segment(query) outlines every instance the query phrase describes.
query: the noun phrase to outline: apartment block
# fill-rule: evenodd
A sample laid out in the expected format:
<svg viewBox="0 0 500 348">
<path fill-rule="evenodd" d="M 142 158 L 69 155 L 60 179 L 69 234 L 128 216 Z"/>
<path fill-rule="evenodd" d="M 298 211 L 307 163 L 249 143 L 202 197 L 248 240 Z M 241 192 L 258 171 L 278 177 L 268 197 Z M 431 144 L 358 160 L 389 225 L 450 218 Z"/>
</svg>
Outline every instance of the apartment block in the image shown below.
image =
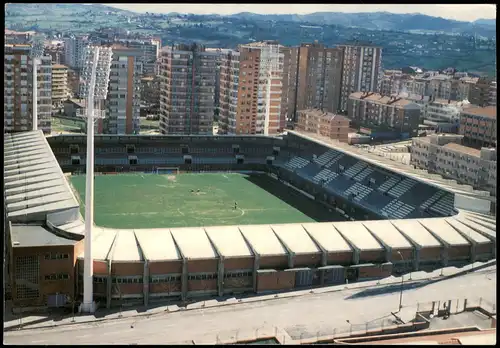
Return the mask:
<svg viewBox="0 0 500 348">
<path fill-rule="evenodd" d="M 140 61 L 141 51 L 118 45 L 112 45 L 112 57 L 107 98 L 105 102 L 106 106 L 106 117 L 102 122 L 102 128 L 97 130 L 99 133 L 110 134 L 139 134 L 140 126 L 140 114 L 142 63 Z"/>
<path fill-rule="evenodd" d="M 276 134 L 284 127 L 286 114 L 281 111 L 282 103 L 288 103 L 288 99 L 283 97 L 283 67 L 286 48 L 273 41 L 255 43 L 240 45 L 238 51 L 229 51 L 224 53 L 221 60 L 220 83 L 220 127 L 219 131 L 223 134 Z"/>
<path fill-rule="evenodd" d="M 467 101 L 457 101 L 429 98 L 431 99 L 421 107 L 421 116 L 424 120 L 436 123 L 436 125 L 441 125 L 441 129 L 445 128 L 454 133 L 458 133 L 460 122 L 460 115 L 461 111 L 470 108 L 471 104 Z"/>
<path fill-rule="evenodd" d="M 159 115 L 160 95 L 160 76 L 149 76 L 141 78 L 141 112 L 144 108 L 146 115 L 149 114 Z"/>
<path fill-rule="evenodd" d="M 62 106 L 62 102 L 68 98 L 68 69 L 66 66 L 59 64 L 52 64 L 52 102 L 53 106 Z"/>
<path fill-rule="evenodd" d="M 219 88 L 219 128 L 218 132 L 222 134 L 236 134 L 236 117 L 238 106 L 238 100 L 240 60 L 240 56 L 239 52 L 232 50 L 227 50 L 220 53 Z"/>
<path fill-rule="evenodd" d="M 115 40 L 115 42 L 125 47 L 139 51 L 141 54 L 137 58 L 138 62 L 142 63 L 143 67 L 143 71 L 142 74 L 146 76 L 152 76 L 156 75 L 156 63 L 159 57 L 160 52 L 161 48 L 161 39 L 153 38 L 148 39 L 119 39 Z"/>
<path fill-rule="evenodd" d="M 342 65 L 342 80 L 340 98 L 340 110 L 347 113 L 347 106 L 350 95 L 355 92 L 373 92 L 378 90 L 379 86 L 379 78 L 381 71 L 381 66 L 382 48 L 369 46 L 357 46 L 347 45 L 338 47 L 344 50 Z"/>
<path fill-rule="evenodd" d="M 397 97 L 383 96 L 377 93 L 365 92 L 357 92 L 350 95 L 348 107 L 348 116 L 352 123 L 356 127 L 369 128 L 374 135 L 377 132 L 390 132 L 395 135 L 399 135 L 412 137 L 417 135 L 420 116 L 420 106 L 411 101 Z"/>
<path fill-rule="evenodd" d="M 81 69 L 84 63 L 83 60 L 84 51 L 85 47 L 89 44 L 88 36 L 73 36 L 64 39 L 64 59 L 65 65 L 70 68 L 77 69 Z"/>
<path fill-rule="evenodd" d="M 343 116 L 316 109 L 309 109 L 307 110 L 301 110 L 297 112 L 297 117 L 296 130 L 302 131 L 316 134 L 344 142 L 348 142 L 348 137 L 350 120 Z"/>
<path fill-rule="evenodd" d="M 299 47 L 287 47 L 281 46 L 280 50 L 283 54 L 283 66 L 282 89 L 281 118 L 281 127 L 282 129 L 286 128 L 287 124 L 292 124 L 296 121 L 297 101 L 297 96 L 298 92 L 297 87 L 298 69 Z"/>
<path fill-rule="evenodd" d="M 160 54 L 160 129 L 163 134 L 212 134 L 215 109 L 216 61 L 218 53 L 214 52 L 207 52 L 203 46 L 194 44 L 192 45 L 181 45 L 163 48 Z"/>
<path fill-rule="evenodd" d="M 27 131 L 33 129 L 33 61 L 31 57 L 31 45 L 19 44 L 6 44 L 4 47 L 4 126 L 5 132 Z M 52 65 L 50 56 L 41 56 L 40 62 L 37 66 L 37 106 L 38 128 L 45 133 L 51 133 L 52 91 Z"/>
<path fill-rule="evenodd" d="M 493 85 L 491 79 L 487 78 L 479 78 L 477 82 L 470 86 L 469 96 L 469 100 L 472 104 L 480 106 L 485 107 L 490 105 L 490 94 L 492 87 L 496 88 L 496 83 Z"/>
<path fill-rule="evenodd" d="M 316 42 L 312 44 L 301 44 L 299 51 L 297 89 L 297 96 L 296 101 L 298 110 L 311 109 L 319 109 L 334 113 L 338 112 L 340 98 L 344 48 L 326 48 L 322 45 Z"/>
<path fill-rule="evenodd" d="M 460 127 L 459 134 L 464 135 L 464 143 L 473 147 L 482 147 L 489 146 L 496 147 L 497 141 L 497 111 L 496 106 L 489 106 L 487 107 L 471 107 L 461 111 L 460 116 Z"/>
<path fill-rule="evenodd" d="M 447 178 L 457 180 L 458 183 L 471 185 L 476 189 L 484 189 L 495 195 L 496 191 L 496 182 L 497 156 L 496 149 L 488 148 L 475 149 L 461 145 L 464 136 L 459 135 L 435 134 L 427 137 L 413 138 L 412 140 L 410 164 L 418 168 L 427 170 L 431 173 L 439 174 Z"/>
</svg>

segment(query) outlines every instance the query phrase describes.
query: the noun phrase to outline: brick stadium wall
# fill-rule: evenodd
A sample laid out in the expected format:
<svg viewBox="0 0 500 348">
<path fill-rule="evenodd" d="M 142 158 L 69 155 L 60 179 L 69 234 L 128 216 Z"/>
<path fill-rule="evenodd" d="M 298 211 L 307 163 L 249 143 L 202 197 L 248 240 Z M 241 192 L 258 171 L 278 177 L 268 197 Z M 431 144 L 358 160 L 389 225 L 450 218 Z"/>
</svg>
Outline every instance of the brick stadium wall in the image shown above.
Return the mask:
<svg viewBox="0 0 500 348">
<path fill-rule="evenodd" d="M 224 284 L 223 286 L 225 291 L 227 290 L 245 288 L 251 288 L 253 284 L 253 277 L 241 277 L 239 278 L 228 278 L 224 279 Z"/>
<path fill-rule="evenodd" d="M 144 273 L 144 263 L 142 262 L 112 262 L 111 265 L 111 272 L 112 276 L 134 276 L 143 275 Z"/>
<path fill-rule="evenodd" d="M 314 254 L 294 255 L 294 266 L 295 268 L 300 267 L 307 267 L 314 268 L 320 266 L 321 266 L 322 259 L 322 255 L 321 253 L 318 253 Z"/>
<path fill-rule="evenodd" d="M 386 252 L 383 248 L 382 250 L 364 251 L 360 251 L 359 262 L 360 264 L 365 263 L 371 263 L 384 262 L 386 259 Z"/>
<path fill-rule="evenodd" d="M 462 259 L 470 257 L 470 246 L 457 246 L 449 248 L 448 252 L 448 256 L 449 260 L 458 259 Z"/>
<path fill-rule="evenodd" d="M 269 257 L 264 256 L 259 259 L 259 269 L 284 269 L 288 268 L 288 255 L 283 255 L 285 256 L 267 256 Z"/>
<path fill-rule="evenodd" d="M 493 250 L 495 246 L 494 243 L 491 242 L 482 244 L 476 246 L 476 255 L 481 255 L 490 256 L 487 258 L 491 258 L 494 250 Z"/>
<path fill-rule="evenodd" d="M 143 283 L 125 284 L 121 283 L 123 284 L 112 284 L 112 295 L 119 295 L 121 291 L 122 296 L 123 295 L 142 295 L 143 293 Z"/>
<path fill-rule="evenodd" d="M 148 263 L 149 271 L 149 275 L 169 274 L 174 273 L 174 274 L 181 273 L 182 273 L 183 263 L 182 261 L 164 261 L 160 262 L 152 262 Z"/>
<path fill-rule="evenodd" d="M 94 294 L 103 296 L 107 296 L 107 286 L 106 282 L 102 283 L 98 283 L 94 282 L 93 284 L 93 288 Z"/>
<path fill-rule="evenodd" d="M 431 247 L 425 248 L 425 247 L 421 249 L 419 255 L 420 261 L 433 260 L 441 260 L 441 257 L 442 247 Z"/>
<path fill-rule="evenodd" d="M 252 256 L 253 257 L 239 258 L 232 258 L 224 259 L 224 269 L 225 271 L 234 270 L 253 269 L 254 267 L 254 257 Z"/>
<path fill-rule="evenodd" d="M 392 249 L 391 256 L 392 263 L 393 262 L 401 262 L 401 256 L 397 253 L 400 252 L 403 258 L 404 262 L 408 262 L 414 260 L 413 249 Z"/>
<path fill-rule="evenodd" d="M 149 286 L 149 292 L 150 294 L 159 293 L 180 293 L 182 288 L 182 285 L 180 281 L 172 281 L 174 282 L 156 283 L 150 283 Z"/>
<path fill-rule="evenodd" d="M 187 272 L 190 273 L 216 273 L 218 269 L 218 260 L 216 259 L 211 259 L 209 260 L 188 260 L 187 265 Z"/>
<path fill-rule="evenodd" d="M 273 291 L 286 290 L 293 289 L 295 285 L 295 272 L 277 271 L 269 272 L 259 273 L 257 277 L 257 293 L 262 292 L 269 291 Z"/>
<path fill-rule="evenodd" d="M 328 253 L 327 256 L 327 265 L 348 265 L 352 264 L 353 256 L 353 251 L 348 251 L 350 252 L 342 252 Z"/>
<path fill-rule="evenodd" d="M 384 265 L 377 265 L 364 267 L 360 267 L 359 269 L 358 278 L 359 280 L 372 278 L 383 278 L 388 277 L 391 275 L 392 271 L 392 264 L 388 263 L 390 264 Z"/>
<path fill-rule="evenodd" d="M 215 279 L 210 279 L 206 280 L 188 280 L 188 282 L 187 286 L 188 292 L 195 291 L 212 291 L 217 290 L 217 280 Z"/>
</svg>

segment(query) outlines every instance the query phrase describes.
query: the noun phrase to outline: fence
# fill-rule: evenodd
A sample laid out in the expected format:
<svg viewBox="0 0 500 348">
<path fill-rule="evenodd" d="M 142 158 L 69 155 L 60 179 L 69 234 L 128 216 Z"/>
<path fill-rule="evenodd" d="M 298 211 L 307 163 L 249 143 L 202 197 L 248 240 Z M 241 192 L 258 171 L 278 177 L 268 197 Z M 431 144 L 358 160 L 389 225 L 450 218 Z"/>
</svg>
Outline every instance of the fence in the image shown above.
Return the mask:
<svg viewBox="0 0 500 348">
<path fill-rule="evenodd" d="M 347 320 L 345 325 L 335 327 L 329 326 L 317 327 L 313 330 L 303 327 L 286 328 L 286 332 L 274 326 L 262 326 L 247 330 L 240 329 L 218 333 L 215 338 L 211 336 L 201 342 L 197 340 L 196 344 L 227 344 L 255 342 L 265 344 L 308 344 L 320 342 L 331 342 L 335 339 L 379 333 L 386 334 L 415 331 L 428 328 L 430 322 L 419 315 L 418 319 L 416 313 L 427 312 L 436 316 L 440 316 L 460 313 L 472 308 L 480 307 L 492 314 L 496 314 L 496 299 L 486 299 L 481 297 L 479 298 L 438 300 L 429 302 L 419 302 L 416 307 L 406 307 L 405 314 L 411 314 L 411 322 L 406 315 L 406 323 L 399 321 L 395 315 L 391 314 L 363 323 L 353 323 Z M 394 313 L 400 315 L 402 313 Z"/>
</svg>

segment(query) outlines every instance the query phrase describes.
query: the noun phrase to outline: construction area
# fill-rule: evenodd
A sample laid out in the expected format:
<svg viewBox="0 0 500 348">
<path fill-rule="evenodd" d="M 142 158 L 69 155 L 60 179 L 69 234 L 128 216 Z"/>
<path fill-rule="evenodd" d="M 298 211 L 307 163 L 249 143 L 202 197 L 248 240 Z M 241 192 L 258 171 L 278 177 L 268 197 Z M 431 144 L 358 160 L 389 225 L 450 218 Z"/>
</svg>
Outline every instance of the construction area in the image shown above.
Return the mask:
<svg viewBox="0 0 500 348">
<path fill-rule="evenodd" d="M 212 173 L 188 173 L 163 175 L 142 173 L 138 174 L 98 175 L 95 179 L 95 221 L 98 226 L 113 228 L 156 228 L 189 227 L 283 223 L 298 223 L 336 221 L 346 220 L 343 216 L 310 199 L 298 192 L 264 174 Z M 81 203 L 81 212 L 84 217 L 85 175 L 70 176 L 70 181 Z"/>
</svg>

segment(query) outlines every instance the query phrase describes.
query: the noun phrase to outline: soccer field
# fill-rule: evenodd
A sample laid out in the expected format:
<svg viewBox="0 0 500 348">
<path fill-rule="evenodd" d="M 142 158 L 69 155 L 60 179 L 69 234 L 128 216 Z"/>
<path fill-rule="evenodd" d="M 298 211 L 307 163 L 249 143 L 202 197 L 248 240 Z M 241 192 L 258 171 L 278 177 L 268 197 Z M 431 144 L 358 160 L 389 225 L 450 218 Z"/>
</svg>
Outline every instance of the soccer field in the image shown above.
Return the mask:
<svg viewBox="0 0 500 348">
<path fill-rule="evenodd" d="M 263 174 L 250 175 L 233 173 L 189 173 L 176 175 L 136 174 L 104 175 L 95 177 L 94 221 L 99 226 L 114 228 L 156 228 L 225 225 L 268 224 L 324 221 L 339 221 L 345 219 L 334 211 L 330 212 L 325 207 L 290 188 Z M 82 215 L 84 215 L 85 175 L 71 177 L 71 183 L 78 194 L 82 203 Z"/>
</svg>

